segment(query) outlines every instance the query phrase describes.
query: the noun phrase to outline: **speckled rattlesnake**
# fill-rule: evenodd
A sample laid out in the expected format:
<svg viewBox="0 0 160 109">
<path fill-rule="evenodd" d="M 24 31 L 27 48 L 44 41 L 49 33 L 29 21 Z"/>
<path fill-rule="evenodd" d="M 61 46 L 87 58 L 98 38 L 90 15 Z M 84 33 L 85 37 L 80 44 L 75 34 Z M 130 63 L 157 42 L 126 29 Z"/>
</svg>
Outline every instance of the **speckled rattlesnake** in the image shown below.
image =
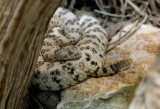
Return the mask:
<svg viewBox="0 0 160 109">
<path fill-rule="evenodd" d="M 121 69 L 131 64 L 131 60 L 129 59 L 123 60 L 109 66 L 104 67 L 105 56 L 105 52 L 108 44 L 108 40 L 106 31 L 101 27 L 96 19 L 92 17 L 84 15 L 77 19 L 74 14 L 67 10 L 62 8 L 58 8 L 58 9 L 53 16 L 50 22 L 48 31 L 46 36 L 38 59 L 37 66 L 35 70 L 35 74 L 32 83 L 37 87 L 43 90 L 50 91 L 55 91 L 64 89 L 74 85 L 82 81 L 83 81 L 89 77 L 97 77 L 106 76 L 114 74 Z"/>
</svg>

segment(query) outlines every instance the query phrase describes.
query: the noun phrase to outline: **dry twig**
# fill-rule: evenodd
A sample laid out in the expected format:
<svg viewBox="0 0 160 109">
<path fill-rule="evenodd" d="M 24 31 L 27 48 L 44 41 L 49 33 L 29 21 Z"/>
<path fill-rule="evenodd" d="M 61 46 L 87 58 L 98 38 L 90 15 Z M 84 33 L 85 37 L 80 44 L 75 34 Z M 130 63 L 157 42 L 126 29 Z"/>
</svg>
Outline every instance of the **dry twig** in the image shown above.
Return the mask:
<svg viewBox="0 0 160 109">
<path fill-rule="evenodd" d="M 117 41 L 113 43 L 109 43 L 109 46 L 106 52 L 108 52 L 115 48 L 117 45 L 125 41 L 135 33 L 147 19 L 147 14 L 144 19 L 139 23 L 139 21 L 136 21 L 132 27 L 122 36 L 119 36 L 118 40 Z M 123 29 L 122 28 L 122 30 L 123 30 Z"/>
</svg>

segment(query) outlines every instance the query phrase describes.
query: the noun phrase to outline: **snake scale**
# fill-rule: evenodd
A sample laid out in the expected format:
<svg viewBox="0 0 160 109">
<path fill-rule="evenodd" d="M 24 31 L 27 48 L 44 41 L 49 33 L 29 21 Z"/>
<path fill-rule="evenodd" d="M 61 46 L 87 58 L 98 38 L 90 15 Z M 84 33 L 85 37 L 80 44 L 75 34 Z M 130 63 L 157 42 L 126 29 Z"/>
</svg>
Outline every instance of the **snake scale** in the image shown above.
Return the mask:
<svg viewBox="0 0 160 109">
<path fill-rule="evenodd" d="M 121 69 L 126 67 L 130 65 L 131 61 L 130 59 L 125 59 L 118 62 L 109 66 L 104 66 L 105 58 L 105 52 L 108 45 L 108 37 L 106 32 L 96 19 L 90 16 L 84 15 L 80 17 L 76 17 L 73 13 L 66 9 L 59 7 L 51 19 L 49 24 L 48 31 L 45 37 L 44 43 L 40 52 L 32 83 L 35 86 L 42 90 L 49 91 L 56 91 L 65 89 L 74 85 L 81 82 L 90 77 L 99 77 L 112 75 L 116 73 Z"/>
</svg>

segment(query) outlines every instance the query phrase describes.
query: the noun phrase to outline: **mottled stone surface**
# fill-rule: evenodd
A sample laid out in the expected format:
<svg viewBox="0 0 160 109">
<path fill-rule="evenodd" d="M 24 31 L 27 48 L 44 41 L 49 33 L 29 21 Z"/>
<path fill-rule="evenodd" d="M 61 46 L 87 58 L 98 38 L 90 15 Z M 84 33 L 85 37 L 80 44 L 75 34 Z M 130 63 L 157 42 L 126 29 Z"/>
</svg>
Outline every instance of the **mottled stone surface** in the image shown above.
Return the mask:
<svg viewBox="0 0 160 109">
<path fill-rule="evenodd" d="M 131 38 L 120 45 L 108 53 L 106 55 L 106 65 L 109 65 L 120 60 L 125 58 L 129 58 L 133 59 L 133 63 L 132 64 L 129 68 L 124 71 L 122 71 L 115 75 L 107 77 L 97 78 L 91 78 L 80 84 L 78 84 L 68 89 L 63 91 L 61 94 L 61 100 L 57 107 L 57 109 L 127 109 L 127 107 L 130 101 L 131 96 L 138 80 L 142 77 L 143 77 L 150 67 L 160 41 L 160 30 L 151 26 L 147 25 L 142 25 L 142 26 Z M 124 30 L 128 30 L 128 28 L 132 25 L 128 25 Z"/>
</svg>

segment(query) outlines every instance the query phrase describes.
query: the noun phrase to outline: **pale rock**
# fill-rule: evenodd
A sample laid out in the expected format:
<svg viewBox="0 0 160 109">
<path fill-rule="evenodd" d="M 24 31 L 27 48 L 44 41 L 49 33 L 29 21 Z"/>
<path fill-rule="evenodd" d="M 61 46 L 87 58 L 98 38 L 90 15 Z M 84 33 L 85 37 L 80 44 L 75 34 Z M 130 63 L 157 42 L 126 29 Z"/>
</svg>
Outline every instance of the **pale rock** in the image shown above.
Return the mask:
<svg viewBox="0 0 160 109">
<path fill-rule="evenodd" d="M 106 65 L 109 65 L 118 61 L 125 58 L 130 58 L 134 61 L 133 62 L 130 67 L 130 68 L 124 70 L 115 75 L 107 77 L 97 78 L 92 78 L 87 80 L 68 89 L 63 91 L 61 94 L 61 100 L 58 105 L 56 109 L 127 109 L 128 106 L 131 98 L 132 98 L 137 82 L 142 78 L 149 69 L 150 68 L 160 41 L 160 29 L 158 29 L 149 25 L 142 25 L 140 29 L 129 39 L 120 45 L 119 45 L 114 49 L 107 54 L 106 55 Z M 133 25 L 129 25 L 124 28 L 124 31 L 126 31 Z"/>
</svg>

